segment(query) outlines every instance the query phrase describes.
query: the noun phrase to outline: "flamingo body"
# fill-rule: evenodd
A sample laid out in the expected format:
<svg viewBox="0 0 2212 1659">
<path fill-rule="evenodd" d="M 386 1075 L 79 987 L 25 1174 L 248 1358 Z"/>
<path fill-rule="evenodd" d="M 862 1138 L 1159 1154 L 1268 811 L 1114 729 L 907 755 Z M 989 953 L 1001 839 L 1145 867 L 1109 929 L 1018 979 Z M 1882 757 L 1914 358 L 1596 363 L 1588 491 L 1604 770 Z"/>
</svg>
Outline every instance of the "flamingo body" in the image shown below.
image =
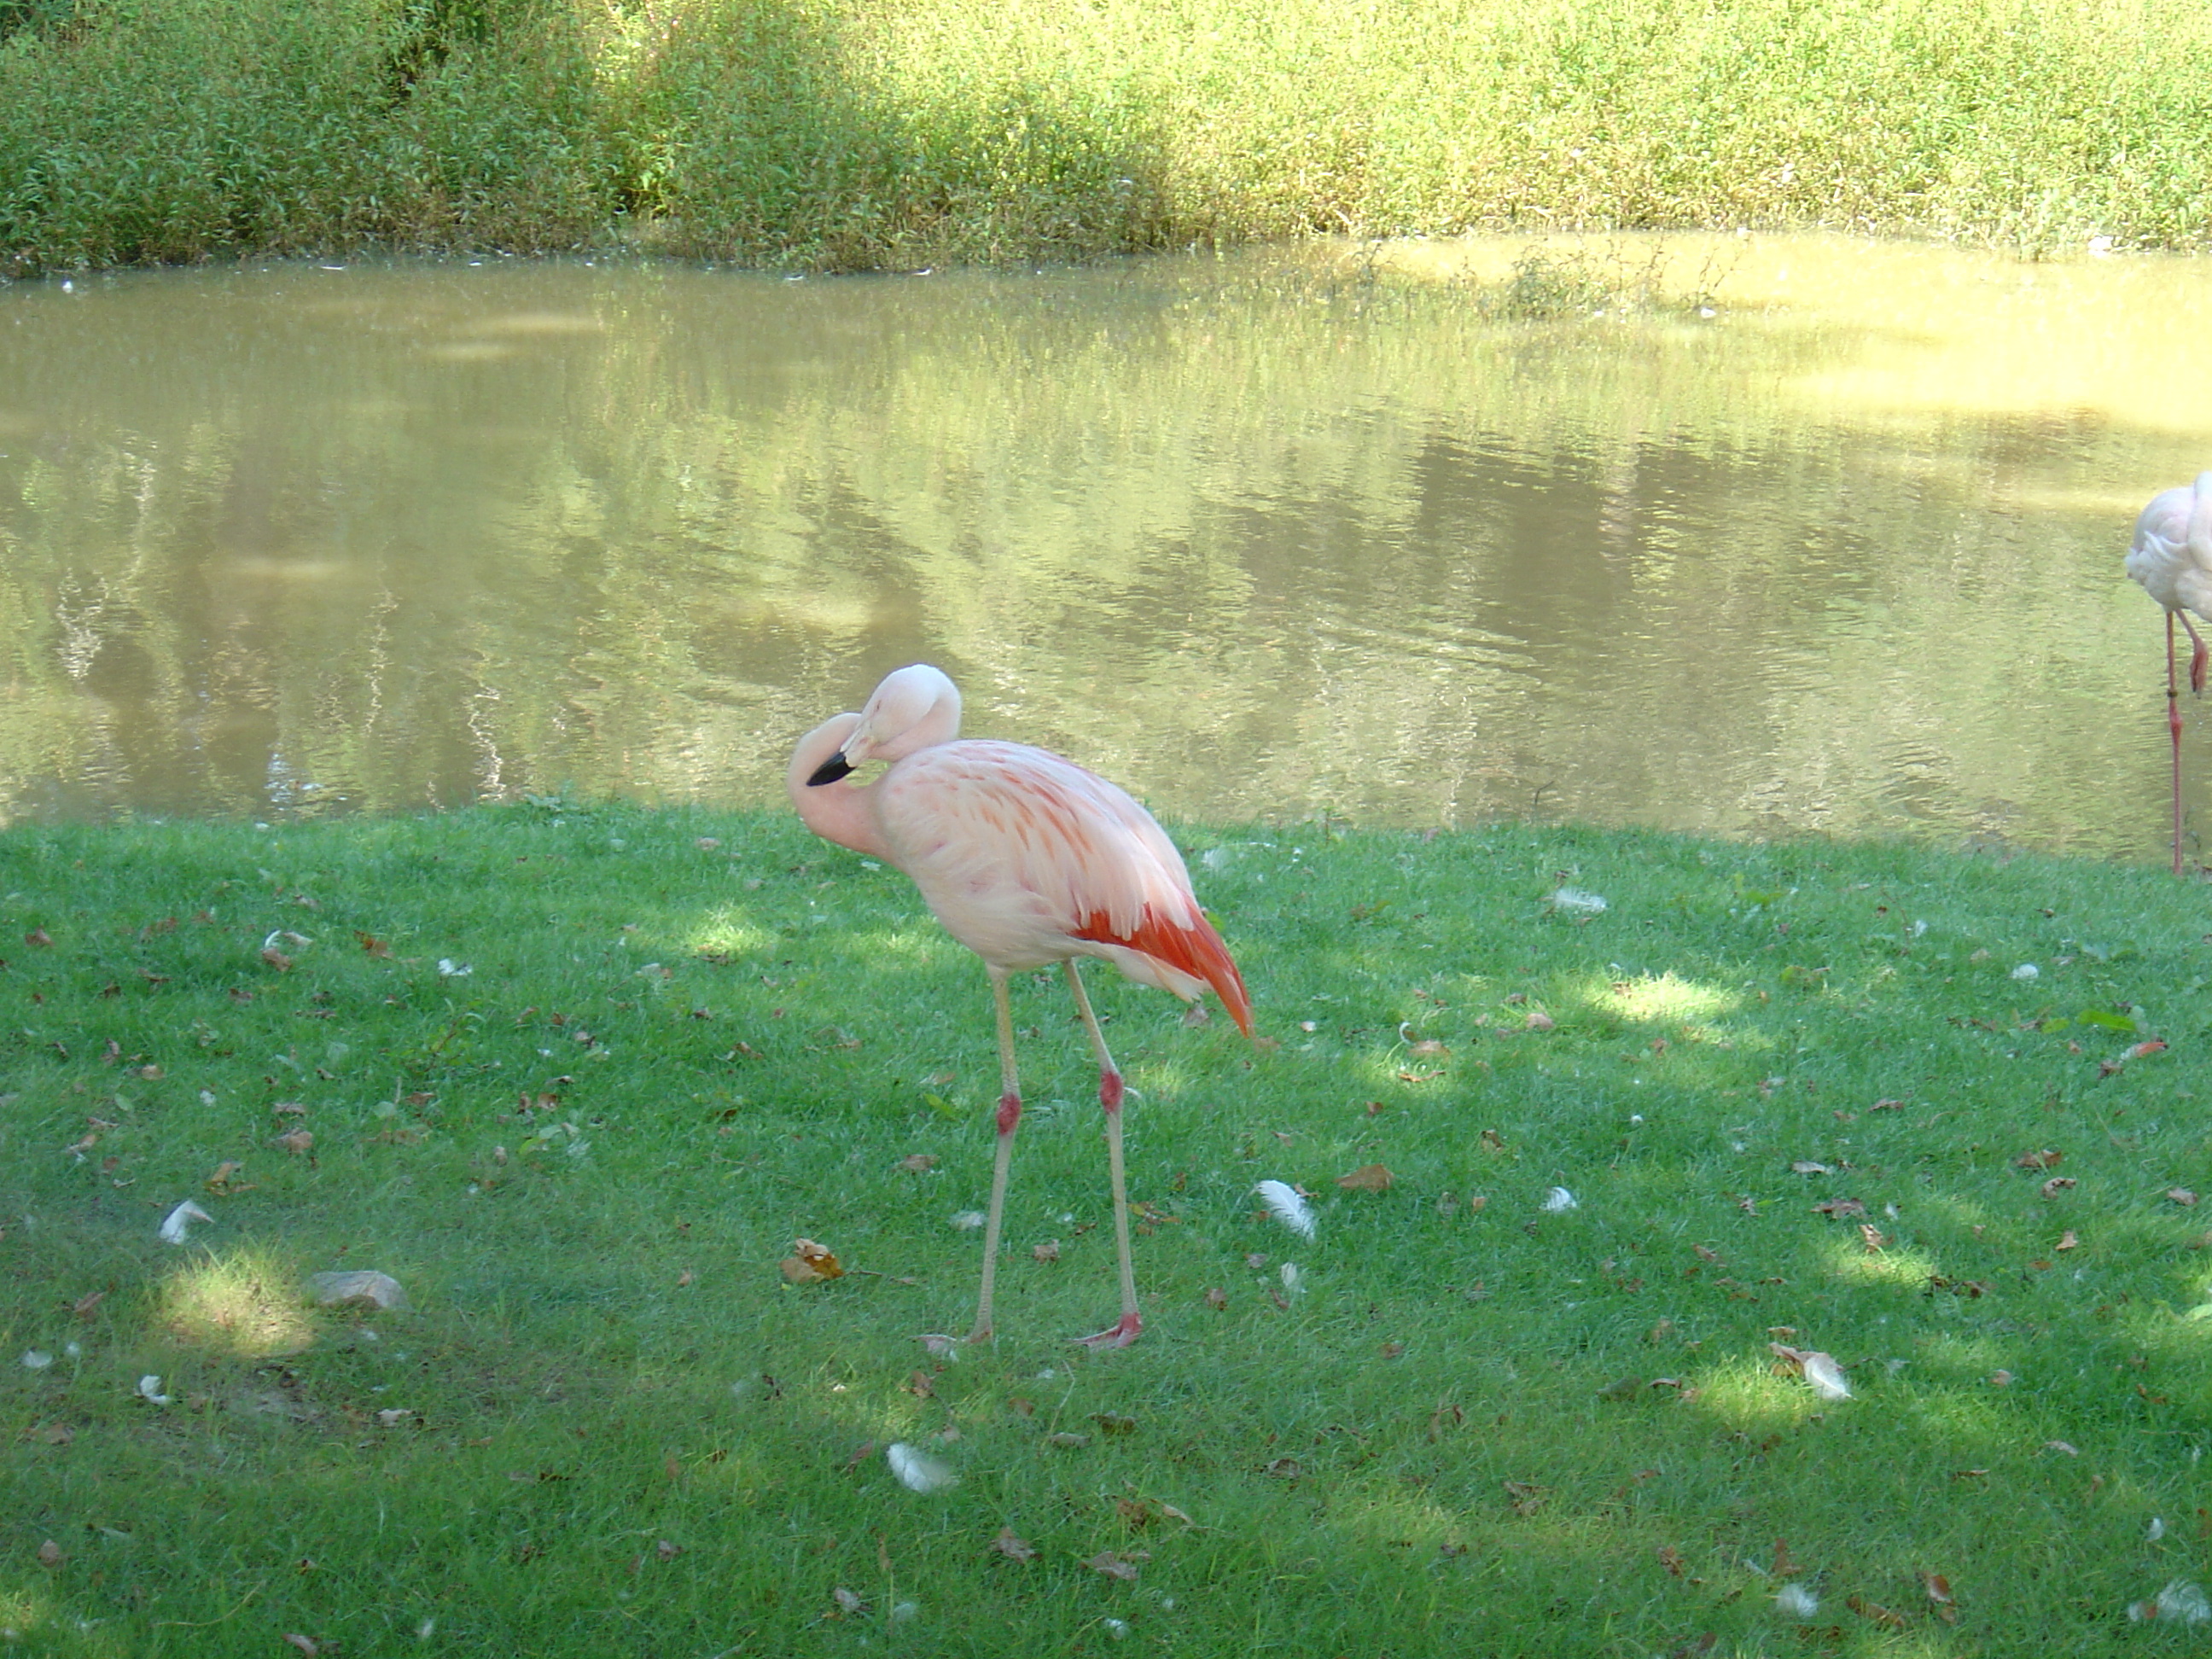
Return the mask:
<svg viewBox="0 0 2212 1659">
<path fill-rule="evenodd" d="M 2172 488 L 2154 497 L 2139 515 L 2124 565 L 2127 574 L 2136 581 L 2170 614 L 2191 610 L 2201 617 L 2212 617 L 2212 471 L 2205 471 L 2191 485 Z"/>
<path fill-rule="evenodd" d="M 988 963 L 1010 970 L 1032 969 L 1079 956 L 1103 957 L 1131 978 L 1190 1000 L 1212 986 L 1249 1036 L 1249 1005 L 1230 956 L 1195 901 L 1184 864 L 1151 815 L 1115 785 L 1047 750 L 1012 743 L 966 739 L 932 744 L 897 761 L 872 786 L 809 789 L 801 813 L 820 834 L 882 857 L 908 874 L 945 930 Z M 806 811 L 828 794 L 831 809 L 857 805 L 864 834 L 850 840 Z"/>
<path fill-rule="evenodd" d="M 1130 978 L 1189 1000 L 1212 988 L 1243 1035 L 1252 1036 L 1250 1002 L 1232 957 L 1198 904 L 1180 854 L 1149 813 L 1116 785 L 1049 751 L 1015 743 L 957 738 L 960 699 L 951 680 L 934 667 L 916 664 L 887 676 L 859 713 L 836 715 L 799 741 L 787 772 L 787 790 L 804 823 L 826 839 L 893 864 L 908 875 L 947 932 L 985 962 L 998 1004 L 1002 1073 L 999 1152 L 986 1233 L 984 1281 L 973 1341 L 990 1334 L 990 1297 L 1012 1138 L 1021 1111 L 1006 987 L 1008 974 L 1061 963 L 1101 1068 L 1123 1295 L 1122 1322 L 1091 1341 L 1122 1346 L 1139 1328 L 1129 1257 L 1121 1155 L 1121 1083 L 1074 967 L 1079 957 L 1105 959 Z M 871 759 L 890 763 L 872 783 L 852 783 L 848 775 Z"/>
<path fill-rule="evenodd" d="M 2199 474 L 2193 484 L 2169 489 L 2154 496 L 2139 515 L 2124 568 L 2166 611 L 2170 738 L 2172 745 L 2172 867 L 2178 876 L 2183 868 L 2183 810 L 2181 784 L 2181 725 L 2173 630 L 2177 619 L 2188 634 L 2193 647 L 2188 677 L 2192 692 L 2203 691 L 2211 653 L 2187 614 L 2212 617 L 2212 470 Z"/>
</svg>

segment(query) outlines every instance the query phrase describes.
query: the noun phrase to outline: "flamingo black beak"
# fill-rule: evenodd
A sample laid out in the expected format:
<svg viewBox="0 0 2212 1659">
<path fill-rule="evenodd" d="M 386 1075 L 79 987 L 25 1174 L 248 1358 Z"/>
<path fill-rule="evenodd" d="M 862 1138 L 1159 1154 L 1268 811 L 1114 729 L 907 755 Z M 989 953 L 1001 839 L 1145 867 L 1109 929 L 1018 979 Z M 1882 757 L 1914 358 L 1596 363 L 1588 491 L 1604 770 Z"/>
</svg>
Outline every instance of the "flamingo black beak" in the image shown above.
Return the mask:
<svg viewBox="0 0 2212 1659">
<path fill-rule="evenodd" d="M 824 762 L 807 780 L 808 787 L 818 787 L 836 781 L 850 775 L 854 769 L 842 750 Z"/>
</svg>

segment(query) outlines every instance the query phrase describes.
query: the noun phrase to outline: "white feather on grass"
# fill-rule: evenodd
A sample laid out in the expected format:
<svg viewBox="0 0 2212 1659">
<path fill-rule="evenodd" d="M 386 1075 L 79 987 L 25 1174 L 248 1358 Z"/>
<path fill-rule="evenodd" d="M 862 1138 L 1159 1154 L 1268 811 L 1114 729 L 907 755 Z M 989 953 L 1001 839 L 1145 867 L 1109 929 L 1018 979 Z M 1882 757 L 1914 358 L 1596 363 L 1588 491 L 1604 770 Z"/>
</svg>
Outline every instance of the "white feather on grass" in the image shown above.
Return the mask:
<svg viewBox="0 0 2212 1659">
<path fill-rule="evenodd" d="M 1819 1598 L 1805 1587 L 1796 1583 L 1785 1583 L 1773 1598 L 1775 1606 L 1787 1617 L 1802 1621 L 1812 1620 L 1818 1612 Z"/>
<path fill-rule="evenodd" d="M 192 1221 L 211 1222 L 214 1218 L 191 1200 L 184 1200 L 172 1210 L 159 1230 L 159 1236 L 163 1242 L 179 1245 L 186 1242 L 189 1225 Z"/>
<path fill-rule="evenodd" d="M 1310 1240 L 1316 1237 L 1316 1221 L 1310 1206 L 1292 1187 L 1280 1181 L 1267 1180 L 1258 1182 L 1254 1189 L 1274 1218 L 1302 1237 Z"/>
<path fill-rule="evenodd" d="M 1826 1352 L 1812 1351 L 1804 1354 L 1802 1362 L 1803 1375 L 1808 1384 L 1818 1396 L 1826 1401 L 1840 1401 L 1852 1398 L 1851 1390 L 1841 1368 L 1834 1358 Z"/>
<path fill-rule="evenodd" d="M 947 1465 L 931 1458 L 905 1443 L 891 1443 L 885 1449 L 886 1461 L 897 1479 L 912 1491 L 926 1494 L 941 1491 L 957 1484 L 958 1477 Z"/>
</svg>

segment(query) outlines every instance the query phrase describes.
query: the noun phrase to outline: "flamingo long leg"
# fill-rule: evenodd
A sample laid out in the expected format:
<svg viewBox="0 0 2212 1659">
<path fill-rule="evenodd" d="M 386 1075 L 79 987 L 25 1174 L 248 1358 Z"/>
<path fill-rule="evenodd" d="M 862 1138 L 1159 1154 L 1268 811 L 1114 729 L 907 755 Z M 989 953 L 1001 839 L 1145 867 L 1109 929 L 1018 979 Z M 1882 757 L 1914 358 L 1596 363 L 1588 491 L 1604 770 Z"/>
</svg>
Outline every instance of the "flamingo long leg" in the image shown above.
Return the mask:
<svg viewBox="0 0 2212 1659">
<path fill-rule="evenodd" d="M 1133 1273 L 1128 1205 L 1127 1201 L 1121 1109 L 1123 1085 L 1084 988 L 1073 957 L 1062 963 L 1076 1007 L 1088 1033 L 1100 1071 L 1100 1099 L 1105 1119 L 1121 1311 L 1116 1325 L 1079 1341 L 1094 1347 L 1124 1347 L 1134 1340 L 1141 1329 Z"/>
<path fill-rule="evenodd" d="M 2166 647 L 2168 674 L 2169 723 L 2172 749 L 2172 872 L 2177 878 L 2183 873 L 2183 803 L 2181 774 L 2181 742 L 2182 723 L 2179 712 L 2174 624 L 2178 613 L 2171 609 L 2166 613 Z M 2197 646 L 2191 668 L 2192 684 L 2201 688 L 2205 646 L 2185 616 L 2180 618 Z"/>
<path fill-rule="evenodd" d="M 987 964 L 994 988 L 1003 1089 L 996 1113 L 997 1142 L 984 1242 L 984 1256 L 975 1324 L 966 1340 L 970 1342 L 988 1341 L 992 1336 L 992 1301 L 1013 1141 L 1022 1112 L 1006 970 Z"/>
<path fill-rule="evenodd" d="M 2212 665 L 2212 651 L 2195 628 L 2185 611 L 2169 611 L 2169 617 L 2178 617 L 2191 640 L 2193 647 L 2189 675 L 2190 686 L 2193 693 L 2201 694 L 2206 689 L 2208 665 Z"/>
</svg>

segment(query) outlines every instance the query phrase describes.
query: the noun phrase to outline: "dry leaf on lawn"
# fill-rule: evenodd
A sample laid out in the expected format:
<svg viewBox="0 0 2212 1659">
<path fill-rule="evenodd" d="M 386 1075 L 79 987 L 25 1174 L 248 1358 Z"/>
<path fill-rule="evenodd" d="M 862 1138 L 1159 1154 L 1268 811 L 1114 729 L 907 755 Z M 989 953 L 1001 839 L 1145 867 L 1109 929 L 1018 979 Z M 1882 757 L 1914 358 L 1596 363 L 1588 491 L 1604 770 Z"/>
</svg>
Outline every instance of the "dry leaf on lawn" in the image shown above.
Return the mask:
<svg viewBox="0 0 2212 1659">
<path fill-rule="evenodd" d="M 845 1271 L 835 1254 L 814 1241 L 804 1237 L 793 1240 L 793 1255 L 780 1262 L 781 1271 L 787 1280 L 796 1285 L 814 1284 L 842 1277 Z"/>
</svg>

